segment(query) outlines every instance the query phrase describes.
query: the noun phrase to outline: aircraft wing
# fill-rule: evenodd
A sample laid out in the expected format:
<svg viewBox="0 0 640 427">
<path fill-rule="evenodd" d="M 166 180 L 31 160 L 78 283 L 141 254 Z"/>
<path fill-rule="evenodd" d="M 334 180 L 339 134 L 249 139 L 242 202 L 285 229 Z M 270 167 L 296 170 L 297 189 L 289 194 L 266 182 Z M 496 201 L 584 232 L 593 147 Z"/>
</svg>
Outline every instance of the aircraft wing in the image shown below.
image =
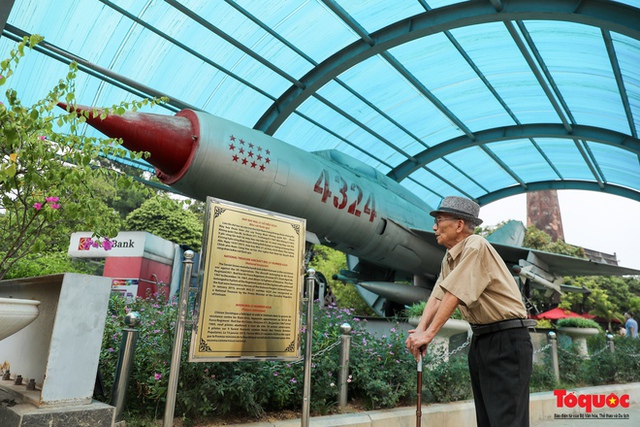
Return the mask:
<svg viewBox="0 0 640 427">
<path fill-rule="evenodd" d="M 532 249 L 524 247 L 491 242 L 491 243 L 510 269 L 514 265 L 523 265 L 522 261 L 526 261 L 526 264 L 533 264 L 550 274 L 556 277 L 565 276 L 609 276 L 640 275 L 640 270 L 633 269 L 579 258 Z M 439 246 L 433 231 L 413 229 L 411 231 L 427 242 L 436 246 Z"/>
<path fill-rule="evenodd" d="M 509 266 L 509 261 L 516 261 L 512 264 L 518 264 L 518 260 L 522 259 L 527 260 L 533 255 L 544 263 L 548 268 L 550 273 L 556 276 L 609 276 L 640 275 L 640 270 L 579 258 L 522 247 L 517 247 L 496 243 L 491 243 Z"/>
</svg>

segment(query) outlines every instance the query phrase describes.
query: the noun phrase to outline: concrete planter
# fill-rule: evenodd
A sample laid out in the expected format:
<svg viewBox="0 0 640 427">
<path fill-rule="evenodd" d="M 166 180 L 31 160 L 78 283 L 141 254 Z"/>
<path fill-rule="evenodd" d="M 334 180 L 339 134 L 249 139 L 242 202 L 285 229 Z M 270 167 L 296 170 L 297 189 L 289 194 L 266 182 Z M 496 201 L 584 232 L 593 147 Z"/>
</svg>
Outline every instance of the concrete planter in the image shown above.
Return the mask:
<svg viewBox="0 0 640 427">
<path fill-rule="evenodd" d="M 449 350 L 450 337 L 458 334 L 465 333 L 470 334 L 470 326 L 467 321 L 458 319 L 448 319 L 436 336 L 429 348 L 439 353 L 447 353 Z M 418 325 L 421 317 L 410 317 L 407 322 L 414 326 Z M 442 359 L 447 362 L 448 356 L 446 356 Z"/>
<path fill-rule="evenodd" d="M 39 313 L 38 305 L 40 305 L 40 301 L 23 299 L 7 298 L 0 298 L 0 340 L 10 336 L 27 326 L 36 319 Z"/>
<path fill-rule="evenodd" d="M 589 328 L 567 327 L 560 327 L 557 329 L 559 333 L 566 335 L 570 337 L 577 348 L 578 354 L 584 357 L 588 357 L 588 352 L 586 338 L 597 335 L 600 331 L 596 328 Z"/>
</svg>

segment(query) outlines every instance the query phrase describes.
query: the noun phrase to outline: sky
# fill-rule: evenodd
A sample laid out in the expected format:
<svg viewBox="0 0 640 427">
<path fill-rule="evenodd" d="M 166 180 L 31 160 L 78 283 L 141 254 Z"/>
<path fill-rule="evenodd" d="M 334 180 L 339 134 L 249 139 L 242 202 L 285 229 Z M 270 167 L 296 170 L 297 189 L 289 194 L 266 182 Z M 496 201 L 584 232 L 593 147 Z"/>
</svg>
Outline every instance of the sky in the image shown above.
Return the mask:
<svg viewBox="0 0 640 427">
<path fill-rule="evenodd" d="M 558 196 L 565 239 L 567 243 L 610 254 L 616 254 L 619 265 L 640 270 L 640 202 L 618 196 L 590 191 L 566 190 L 558 190 Z M 522 221 L 526 226 L 526 195 L 522 194 L 503 199 L 486 205 L 481 208 L 479 217 L 484 221 L 483 225 L 494 225 L 510 219 Z"/>
</svg>

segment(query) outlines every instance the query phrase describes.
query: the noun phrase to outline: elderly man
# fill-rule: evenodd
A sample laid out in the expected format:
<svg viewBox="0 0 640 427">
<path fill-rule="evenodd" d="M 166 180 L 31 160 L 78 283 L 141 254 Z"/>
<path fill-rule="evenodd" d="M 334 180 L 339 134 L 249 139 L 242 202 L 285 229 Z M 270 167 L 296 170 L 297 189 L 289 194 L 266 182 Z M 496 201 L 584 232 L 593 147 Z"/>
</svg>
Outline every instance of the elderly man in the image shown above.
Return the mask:
<svg viewBox="0 0 640 427">
<path fill-rule="evenodd" d="M 481 236 L 474 234 L 475 227 L 481 224 L 482 220 L 478 218 L 479 205 L 466 198 L 451 196 L 445 198 L 438 209 L 429 214 L 435 217 L 433 229 L 438 243 L 447 249 L 438 279 L 423 312 L 420 323 L 410 334 L 406 341 L 406 346 L 416 358 L 426 354 L 426 348 L 457 307 L 472 326 L 473 335 L 469 352 L 468 361 L 475 404 L 477 425 L 483 427 L 529 426 L 529 384 L 532 366 L 532 345 L 527 327 L 536 323 L 526 319 L 526 311 L 521 294 L 511 273 L 493 247 Z"/>
</svg>

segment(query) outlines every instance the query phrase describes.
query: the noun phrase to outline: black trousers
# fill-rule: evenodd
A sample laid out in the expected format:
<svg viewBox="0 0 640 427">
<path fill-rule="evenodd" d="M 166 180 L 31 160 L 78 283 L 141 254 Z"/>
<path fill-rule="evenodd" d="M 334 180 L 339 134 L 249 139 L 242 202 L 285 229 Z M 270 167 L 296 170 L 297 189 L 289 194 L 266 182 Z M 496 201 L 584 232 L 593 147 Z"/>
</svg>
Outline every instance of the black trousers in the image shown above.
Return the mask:
<svg viewBox="0 0 640 427">
<path fill-rule="evenodd" d="M 533 353 L 530 335 L 527 328 L 516 328 L 497 332 L 473 336 L 471 341 L 468 359 L 478 427 L 529 427 L 529 385 L 532 367 L 532 359 Z"/>
</svg>

